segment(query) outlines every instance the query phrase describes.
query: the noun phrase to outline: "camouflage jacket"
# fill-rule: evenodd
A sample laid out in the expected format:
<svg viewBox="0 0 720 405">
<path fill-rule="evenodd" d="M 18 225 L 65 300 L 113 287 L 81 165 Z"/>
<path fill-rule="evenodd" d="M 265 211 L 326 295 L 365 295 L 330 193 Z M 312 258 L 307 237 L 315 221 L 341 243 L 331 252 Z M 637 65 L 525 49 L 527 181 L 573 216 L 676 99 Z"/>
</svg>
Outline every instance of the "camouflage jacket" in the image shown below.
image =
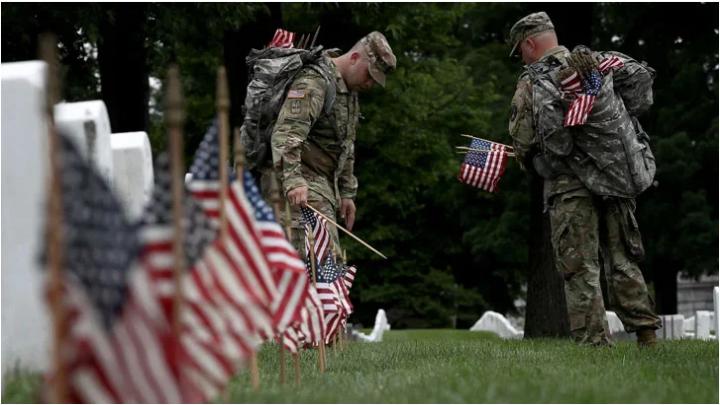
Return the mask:
<svg viewBox="0 0 720 405">
<path fill-rule="evenodd" d="M 509 133 L 512 137 L 516 158 L 522 167 L 532 166 L 532 155 L 538 151 L 539 142 L 536 136 L 533 113 L 533 96 L 531 79 L 526 70 L 519 78 L 512 101 L 509 128 Z M 571 192 L 581 195 L 586 195 L 590 194 L 584 187 L 581 181 L 573 174 L 569 172 L 559 175 L 555 179 L 545 181 L 544 192 L 546 199 L 557 194 Z M 542 62 L 551 57 L 565 59 L 569 54 L 569 50 L 562 45 L 548 50 L 538 62 Z"/>
<path fill-rule="evenodd" d="M 310 68 L 303 68 L 298 74 L 289 88 L 288 93 L 274 128 L 271 141 L 274 167 L 281 176 L 284 193 L 301 186 L 306 186 L 336 205 L 340 198 L 355 198 L 357 190 L 357 180 L 354 174 L 354 144 L 360 113 L 357 93 L 349 91 L 344 81 L 327 54 L 321 60 L 320 67 L 329 71 L 336 81 L 336 97 L 330 114 L 322 112 L 328 86 L 320 73 Z"/>
</svg>

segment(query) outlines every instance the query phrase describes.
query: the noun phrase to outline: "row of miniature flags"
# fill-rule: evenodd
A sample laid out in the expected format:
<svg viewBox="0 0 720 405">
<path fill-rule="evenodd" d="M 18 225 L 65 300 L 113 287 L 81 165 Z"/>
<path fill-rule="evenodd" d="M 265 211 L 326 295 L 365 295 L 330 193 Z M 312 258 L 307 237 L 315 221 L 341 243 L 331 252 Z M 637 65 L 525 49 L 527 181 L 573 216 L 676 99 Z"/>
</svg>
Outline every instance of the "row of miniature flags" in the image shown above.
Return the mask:
<svg viewBox="0 0 720 405">
<path fill-rule="evenodd" d="M 252 176 L 247 171 L 229 180 L 226 203 L 220 204 L 218 126 L 214 122 L 206 133 L 190 169 L 192 176 L 182 202 L 183 254 L 184 271 L 177 280 L 178 257 L 173 251 L 174 236 L 169 158 L 165 152 L 156 159 L 154 192 L 139 222 L 126 220 L 119 199 L 69 139 L 59 134 L 60 143 L 63 256 L 63 309 L 68 318 L 60 368 L 48 376 L 51 380 L 63 372 L 67 382 L 68 398 L 74 402 L 103 403 L 156 403 L 205 402 L 214 399 L 264 341 L 276 339 L 292 352 L 330 342 L 344 326 L 353 308 L 348 294 L 357 270 L 339 262 L 333 253 L 329 236 L 319 257 L 317 281 L 311 280 L 309 267 L 288 241 L 271 208 L 265 203 Z M 327 232 L 325 220 L 311 212 L 316 227 L 307 225 L 308 232 Z M 219 222 L 221 208 L 227 221 L 227 234 L 221 238 Z"/>
</svg>

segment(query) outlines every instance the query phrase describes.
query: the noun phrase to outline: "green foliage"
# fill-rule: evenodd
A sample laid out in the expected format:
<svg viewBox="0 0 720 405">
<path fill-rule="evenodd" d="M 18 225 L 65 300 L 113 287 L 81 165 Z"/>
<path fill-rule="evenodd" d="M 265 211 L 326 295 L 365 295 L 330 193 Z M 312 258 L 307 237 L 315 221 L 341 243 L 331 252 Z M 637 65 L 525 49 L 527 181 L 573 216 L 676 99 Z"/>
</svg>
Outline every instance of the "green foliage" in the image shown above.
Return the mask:
<svg viewBox="0 0 720 405">
<path fill-rule="evenodd" d="M 385 308 L 395 327 L 449 326 L 454 318 L 458 327 L 468 327 L 485 309 L 510 312 L 526 278 L 529 200 L 527 179 L 512 160 L 495 195 L 460 184 L 455 178 L 463 156 L 456 154 L 454 146 L 468 144 L 461 132 L 509 144 L 507 129 L 510 102 L 521 67 L 518 61 L 507 57 L 506 33 L 515 20 L 536 7 L 520 3 L 405 4 L 399 3 L 289 3 L 281 5 L 284 27 L 299 33 L 311 33 L 321 24 L 319 44 L 348 49 L 364 34 L 376 29 L 385 33 L 398 58 L 398 69 L 389 77 L 387 89 L 378 89 L 361 97 L 362 118 L 356 148 L 356 172 L 360 183 L 356 232 L 391 258 L 383 262 L 352 240 L 343 237 L 351 261 L 360 268 L 353 295 L 357 312 L 352 321 L 370 324 L 378 307 Z M 681 271 L 693 275 L 717 271 L 718 243 L 718 109 L 717 4 L 605 4 L 592 5 L 593 48 L 615 49 L 647 62 L 657 70 L 654 107 L 640 119 L 651 138 L 658 165 L 657 184 L 638 199 L 638 216 L 646 243 L 648 279 Z M 215 111 L 215 74 L 223 59 L 225 34 L 269 13 L 268 6 L 258 3 L 152 3 L 147 6 L 146 22 L 149 75 L 163 81 L 169 63 L 179 64 L 187 107 L 186 158 L 190 159 Z M 2 62 L 32 58 L 34 51 L 33 33 L 42 27 L 54 29 L 62 40 L 68 100 L 97 99 L 99 82 L 91 45 L 98 41 L 97 17 L 101 6 L 9 4 L 2 8 Z M 154 154 L 166 148 L 166 136 L 162 119 L 163 89 L 152 93 L 150 135 Z M 577 43 L 573 38 L 560 38 L 560 42 Z"/>
</svg>

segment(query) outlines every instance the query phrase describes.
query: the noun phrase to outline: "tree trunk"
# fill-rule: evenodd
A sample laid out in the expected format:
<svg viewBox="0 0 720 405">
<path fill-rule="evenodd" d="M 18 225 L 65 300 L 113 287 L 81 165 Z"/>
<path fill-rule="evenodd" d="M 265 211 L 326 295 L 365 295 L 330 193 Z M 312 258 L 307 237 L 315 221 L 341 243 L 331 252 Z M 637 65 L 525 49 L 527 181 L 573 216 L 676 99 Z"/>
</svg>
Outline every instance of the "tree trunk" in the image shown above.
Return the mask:
<svg viewBox="0 0 720 405">
<path fill-rule="evenodd" d="M 103 5 L 100 26 L 100 37 L 98 43 L 98 59 L 101 79 L 102 97 L 108 110 L 112 132 L 147 131 L 149 124 L 148 102 L 149 98 L 148 71 L 146 62 L 145 33 L 146 5 L 141 3 L 125 4 L 116 4 L 108 3 Z"/>
<path fill-rule="evenodd" d="M 656 306 L 656 310 L 658 314 L 677 314 L 677 273 L 675 263 L 671 262 L 659 268 L 653 268 Z"/>
<path fill-rule="evenodd" d="M 549 216 L 543 212 L 543 179 L 535 175 L 530 176 L 531 209 L 529 245 L 529 265 L 525 327 L 524 338 L 551 337 L 569 337 L 569 323 L 567 313 L 564 290 L 564 281 L 556 269 L 550 237 L 550 225 Z"/>
</svg>

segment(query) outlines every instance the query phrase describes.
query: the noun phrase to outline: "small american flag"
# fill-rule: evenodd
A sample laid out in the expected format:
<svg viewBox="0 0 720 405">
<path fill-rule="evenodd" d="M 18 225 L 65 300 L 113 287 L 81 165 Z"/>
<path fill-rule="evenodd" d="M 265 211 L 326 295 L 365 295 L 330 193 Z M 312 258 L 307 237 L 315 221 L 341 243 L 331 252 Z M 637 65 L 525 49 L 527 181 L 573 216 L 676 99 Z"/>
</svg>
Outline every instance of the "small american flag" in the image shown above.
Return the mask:
<svg viewBox="0 0 720 405">
<path fill-rule="evenodd" d="M 62 305 L 68 320 L 68 331 L 62 347 L 70 401 L 94 403 L 121 402 L 179 402 L 190 399 L 182 394 L 183 389 L 178 383 L 177 371 L 181 357 L 175 349 L 174 339 L 156 301 L 148 289 L 149 285 L 138 260 L 140 245 L 136 226 L 128 223 L 122 214 L 122 206 L 109 187 L 91 165 L 83 159 L 71 141 L 59 134 L 58 150 L 61 167 L 59 172 L 62 196 L 62 227 L 64 259 L 62 269 L 63 294 Z"/>
<path fill-rule="evenodd" d="M 244 291 L 267 305 L 269 311 L 278 291 L 261 242 L 261 233 L 257 226 L 251 205 L 240 182 L 231 178 L 228 194 L 228 201 L 224 203 L 226 217 L 228 222 L 228 237 L 223 246 L 233 264 L 238 270 L 239 280 Z M 192 178 L 189 185 L 192 194 L 199 202 L 206 214 L 212 219 L 214 224 L 219 225 L 220 188 L 219 169 L 219 141 L 217 124 L 215 120 L 208 129 L 197 151 L 191 168 Z M 273 334 L 267 330 L 267 337 Z"/>
<path fill-rule="evenodd" d="M 317 292 L 323 306 L 323 310 L 325 314 L 326 343 L 329 343 L 347 318 L 352 312 L 352 305 L 349 298 L 349 290 L 347 289 L 343 275 L 345 271 L 344 267 L 336 262 L 332 256 L 329 256 L 322 267 L 317 269 L 317 281 L 316 286 Z"/>
<path fill-rule="evenodd" d="M 300 311 L 307 297 L 308 289 L 308 278 L 305 271 L 305 266 L 294 247 L 289 243 L 280 225 L 276 222 L 273 211 L 263 199 L 252 175 L 246 170 L 244 174 L 244 185 L 246 194 L 255 214 L 255 219 L 261 235 L 261 243 L 273 272 L 278 289 L 277 298 L 272 307 L 274 318 L 273 323 L 278 333 L 282 333 L 292 321 L 300 321 Z"/>
<path fill-rule="evenodd" d="M 182 376 L 185 398 L 191 402 L 207 402 L 224 389 L 226 384 L 258 344 L 256 336 L 259 325 L 270 324 L 270 316 L 262 302 L 242 290 L 241 273 L 235 265 L 225 245 L 216 239 L 217 232 L 193 198 L 185 198 L 184 203 L 184 235 L 187 271 L 182 277 L 183 305 L 180 318 L 180 352 L 183 356 L 182 365 L 178 369 Z M 175 293 L 172 243 L 174 238 L 171 211 L 171 179 L 167 154 L 163 153 L 157 158 L 155 172 L 155 184 L 152 203 L 148 205 L 143 218 L 141 232 L 143 244 L 142 262 L 146 264 L 149 289 L 160 303 L 166 324 L 172 322 Z"/>
<path fill-rule="evenodd" d="M 357 273 L 357 268 L 354 266 L 351 266 L 347 267 L 343 275 L 344 281 L 346 286 L 348 290 L 351 288 L 354 282 L 356 273 Z"/>
<path fill-rule="evenodd" d="M 507 148 L 505 145 L 478 139 L 472 139 L 470 146 L 471 150 L 467 153 L 464 161 L 461 166 L 458 178 L 463 183 L 486 190 L 490 192 L 495 192 L 498 186 L 498 182 L 504 173 L 507 163 Z"/>
<path fill-rule="evenodd" d="M 293 42 L 295 37 L 295 33 L 291 32 L 278 28 L 275 33 L 273 38 L 267 47 L 293 48 L 294 46 Z"/>
<path fill-rule="evenodd" d="M 597 70 L 592 71 L 587 79 L 583 80 L 579 74 L 575 72 L 560 83 L 562 91 L 569 93 L 573 93 L 577 96 L 571 103 L 565 116 L 563 125 L 566 127 L 581 125 L 585 124 L 597 97 L 602 87 L 603 77 L 609 70 L 622 67 L 625 64 L 616 56 L 612 56 L 602 60 L 599 65 Z"/>
<path fill-rule="evenodd" d="M 286 348 L 295 354 L 303 343 L 312 346 L 318 346 L 326 334 L 325 324 L 324 320 L 325 316 L 320 298 L 318 297 L 316 289 L 310 284 L 308 284 L 308 295 L 301 311 L 301 320 L 296 322 L 287 329 L 283 335 L 283 343 Z"/>
<path fill-rule="evenodd" d="M 305 229 L 306 233 L 305 244 L 306 256 L 309 261 L 310 255 L 310 242 L 307 236 L 310 232 L 313 236 L 314 242 L 314 250 L 317 266 L 324 262 L 332 248 L 332 243 L 330 235 L 327 229 L 327 222 L 325 219 L 306 207 L 301 207 L 301 212 L 302 218 L 305 224 Z"/>
</svg>

